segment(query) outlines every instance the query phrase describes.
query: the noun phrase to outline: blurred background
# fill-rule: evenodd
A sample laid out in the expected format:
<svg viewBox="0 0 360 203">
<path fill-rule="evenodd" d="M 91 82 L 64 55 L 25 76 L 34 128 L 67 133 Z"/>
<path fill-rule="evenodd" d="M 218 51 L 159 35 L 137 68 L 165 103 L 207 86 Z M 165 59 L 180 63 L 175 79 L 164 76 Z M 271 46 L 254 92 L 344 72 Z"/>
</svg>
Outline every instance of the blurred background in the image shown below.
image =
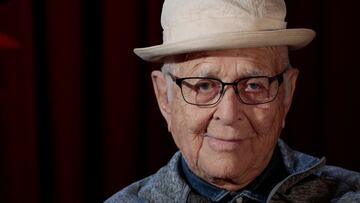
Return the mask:
<svg viewBox="0 0 360 203">
<path fill-rule="evenodd" d="M 0 0 L 0 30 L 16 38 L 21 46 L 17 50 L 0 50 L 0 202 L 9 203 L 17 202 L 62 203 L 101 202 L 126 185 L 155 172 L 170 159 L 176 149 L 155 101 L 149 73 L 162 65 L 144 63 L 132 53 L 133 48 L 153 45 L 161 43 L 160 17 L 162 0 L 133 0 L 129 1 L 107 0 Z M 358 65 L 359 34 L 356 1 L 314 0 L 288 1 L 288 27 L 303 27 L 315 29 L 318 33 L 312 44 L 301 50 L 291 53 L 291 63 L 300 69 L 297 90 L 282 137 L 294 148 L 319 157 L 326 156 L 329 164 L 342 166 L 354 170 L 360 171 L 359 95 L 360 71 Z"/>
</svg>

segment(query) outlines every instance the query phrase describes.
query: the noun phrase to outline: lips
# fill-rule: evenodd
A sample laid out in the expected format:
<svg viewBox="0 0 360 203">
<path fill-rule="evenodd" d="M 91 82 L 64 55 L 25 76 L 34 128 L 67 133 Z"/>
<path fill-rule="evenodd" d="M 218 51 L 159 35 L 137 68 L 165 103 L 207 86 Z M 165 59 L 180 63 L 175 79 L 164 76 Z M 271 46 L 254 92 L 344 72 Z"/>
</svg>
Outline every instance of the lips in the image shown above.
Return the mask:
<svg viewBox="0 0 360 203">
<path fill-rule="evenodd" d="M 206 142 L 209 147 L 214 151 L 221 152 L 230 152 L 239 149 L 239 148 L 243 142 L 243 139 L 235 138 L 220 138 L 206 134 L 205 134 L 204 138 L 204 142 Z"/>
</svg>

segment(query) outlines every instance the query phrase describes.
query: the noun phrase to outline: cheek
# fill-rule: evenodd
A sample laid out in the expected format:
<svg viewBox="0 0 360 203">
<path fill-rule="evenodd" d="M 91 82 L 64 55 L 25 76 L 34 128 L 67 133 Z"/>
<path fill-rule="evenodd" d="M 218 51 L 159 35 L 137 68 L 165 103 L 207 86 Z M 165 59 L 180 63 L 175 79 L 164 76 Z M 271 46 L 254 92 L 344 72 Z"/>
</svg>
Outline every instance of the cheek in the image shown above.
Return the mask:
<svg viewBox="0 0 360 203">
<path fill-rule="evenodd" d="M 199 152 L 202 147 L 203 141 L 203 135 L 208 125 L 210 117 L 208 113 L 205 113 L 204 109 L 200 109 L 195 106 L 191 106 L 186 104 L 174 104 L 172 112 L 172 121 L 171 132 L 175 142 L 177 146 L 185 157 L 190 167 L 196 165 L 199 157 Z"/>
<path fill-rule="evenodd" d="M 182 102 L 177 102 L 176 104 L 175 101 L 172 107 L 172 125 L 174 126 L 174 130 L 175 132 L 179 132 L 182 134 L 188 134 L 199 135 L 204 133 L 208 125 L 211 118 L 211 112 L 209 112 L 209 109 L 202 108 Z"/>
<path fill-rule="evenodd" d="M 254 108 L 252 112 L 250 112 L 249 120 L 251 123 L 254 129 L 258 134 L 259 136 L 264 137 L 269 137 L 269 135 L 279 136 L 277 135 L 279 135 L 282 128 L 282 121 L 284 117 L 284 109 L 281 105 L 275 104 L 277 103 L 272 104 L 268 103 L 270 104 L 266 104 L 260 105 L 255 108 Z"/>
</svg>

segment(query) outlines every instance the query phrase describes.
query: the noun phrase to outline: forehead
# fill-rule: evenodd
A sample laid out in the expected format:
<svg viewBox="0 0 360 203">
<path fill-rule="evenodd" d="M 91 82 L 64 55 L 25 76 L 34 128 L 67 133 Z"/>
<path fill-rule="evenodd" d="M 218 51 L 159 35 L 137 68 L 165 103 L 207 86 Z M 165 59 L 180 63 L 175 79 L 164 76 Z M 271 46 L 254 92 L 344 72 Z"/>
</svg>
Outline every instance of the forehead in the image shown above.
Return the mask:
<svg viewBox="0 0 360 203">
<path fill-rule="evenodd" d="M 187 56 L 186 61 L 179 63 L 179 67 L 178 72 L 187 75 L 193 75 L 195 74 L 199 76 L 205 75 L 212 74 L 218 75 L 218 73 L 231 73 L 234 71 L 239 74 L 242 75 L 250 74 L 254 75 L 261 74 L 269 74 L 276 73 L 280 69 L 279 64 L 280 51 L 276 48 L 272 48 L 257 48 L 239 49 L 218 51 L 214 51 L 202 52 L 191 54 Z"/>
</svg>

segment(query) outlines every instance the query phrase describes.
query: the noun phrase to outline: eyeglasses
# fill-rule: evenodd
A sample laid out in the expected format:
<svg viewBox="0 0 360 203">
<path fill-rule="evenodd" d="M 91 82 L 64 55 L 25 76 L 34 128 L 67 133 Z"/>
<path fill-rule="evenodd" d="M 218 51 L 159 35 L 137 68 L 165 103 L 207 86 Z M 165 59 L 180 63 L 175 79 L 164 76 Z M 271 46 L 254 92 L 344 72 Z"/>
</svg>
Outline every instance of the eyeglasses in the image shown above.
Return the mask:
<svg viewBox="0 0 360 203">
<path fill-rule="evenodd" d="M 183 98 L 186 102 L 193 105 L 202 106 L 212 106 L 217 104 L 221 99 L 224 94 L 225 90 L 225 86 L 230 85 L 234 88 L 235 93 L 237 94 L 239 99 L 245 104 L 254 105 L 267 103 L 273 101 L 276 97 L 278 93 L 279 87 L 283 82 L 283 74 L 287 71 L 288 67 L 284 71 L 272 77 L 264 76 L 258 76 L 248 77 L 242 78 L 231 83 L 227 83 L 220 80 L 216 78 L 204 77 L 189 77 L 181 78 L 177 77 L 170 73 L 168 73 L 174 82 L 180 87 Z"/>
</svg>

